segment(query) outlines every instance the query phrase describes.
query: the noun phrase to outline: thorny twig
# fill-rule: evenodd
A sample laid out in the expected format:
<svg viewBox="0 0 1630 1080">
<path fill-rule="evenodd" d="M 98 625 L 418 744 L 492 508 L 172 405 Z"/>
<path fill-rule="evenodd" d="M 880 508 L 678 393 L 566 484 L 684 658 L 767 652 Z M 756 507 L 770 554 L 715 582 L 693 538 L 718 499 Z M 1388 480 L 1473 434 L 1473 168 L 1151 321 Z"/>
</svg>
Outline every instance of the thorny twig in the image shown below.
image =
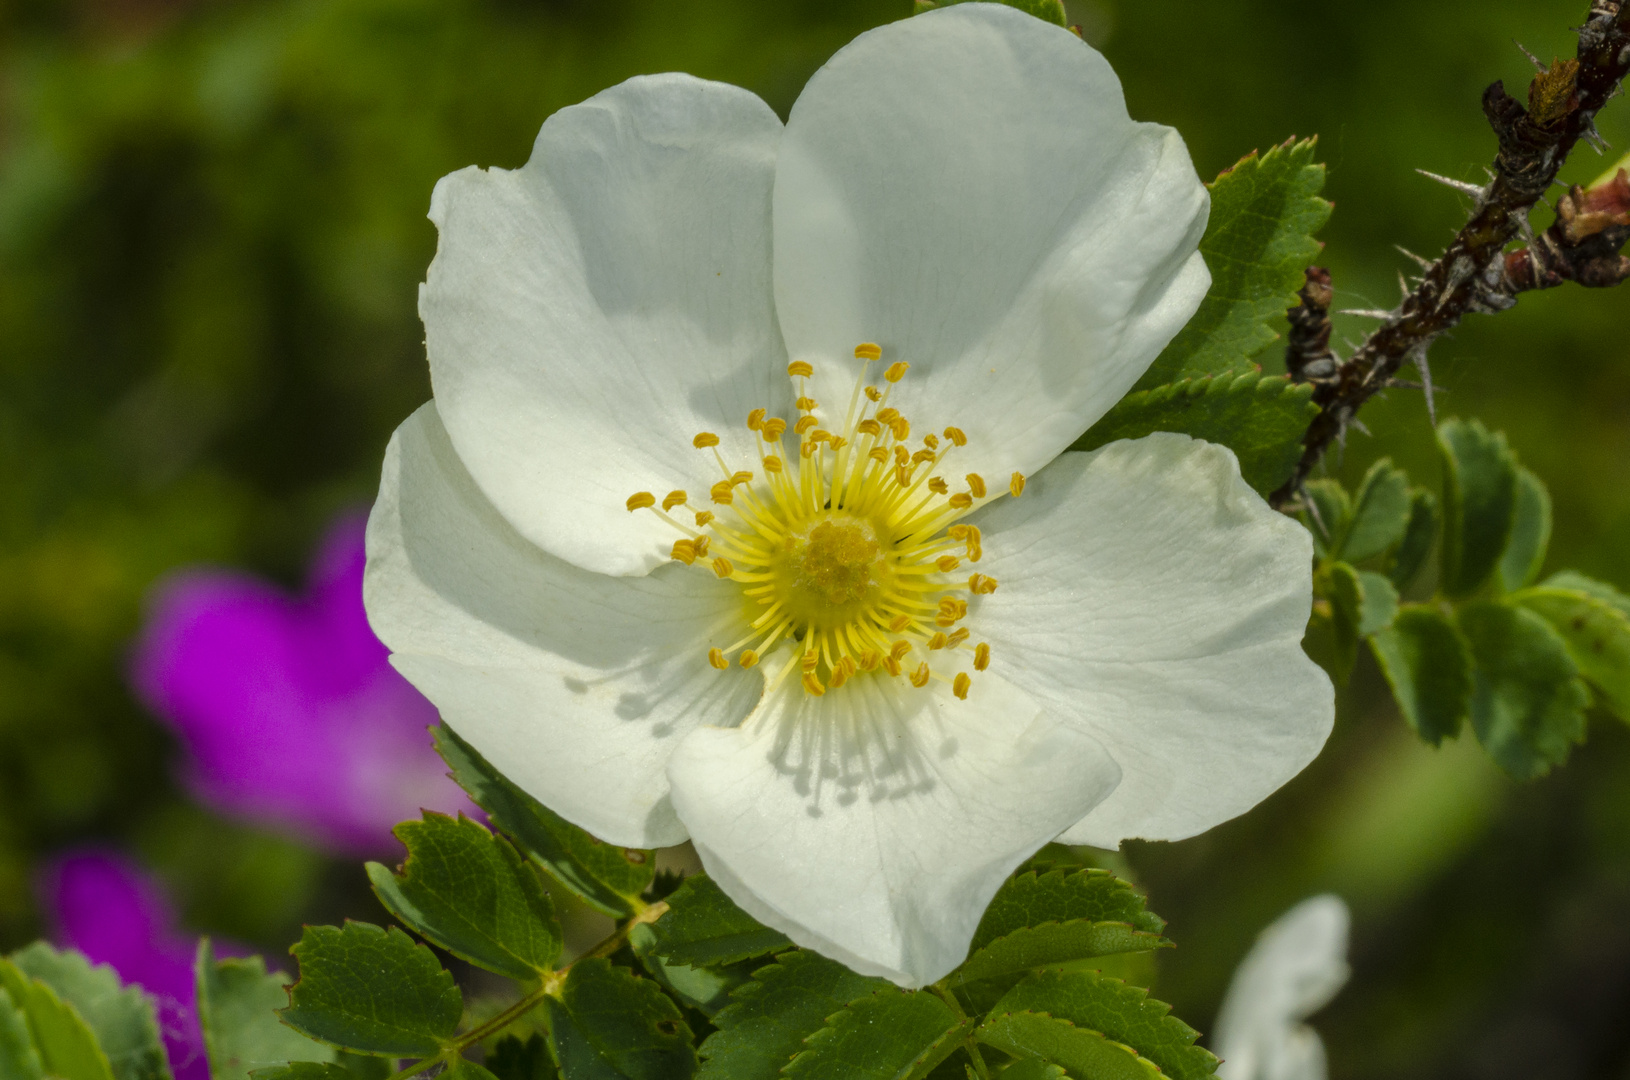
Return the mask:
<svg viewBox="0 0 1630 1080">
<path fill-rule="evenodd" d="M 1425 357 L 1428 345 L 1470 312 L 1494 312 L 1513 306 L 1516 293 L 1572 281 L 1594 286 L 1615 284 L 1630 274 L 1630 262 L 1617 253 L 1630 232 L 1630 188 L 1617 188 L 1602 197 L 1573 188 L 1558 204 L 1558 221 L 1542 237 L 1532 238 L 1527 216 L 1553 183 L 1562 164 L 1580 138 L 1601 141 L 1593 126 L 1596 113 L 1617 92 L 1630 67 L 1630 0 L 1593 0 L 1589 18 L 1579 30 L 1578 59 L 1557 62 L 1533 78 L 1526 109 L 1496 81 L 1483 94 L 1483 109 L 1500 143 L 1492 180 L 1485 188 L 1446 180 L 1475 198 L 1474 214 L 1440 258 L 1427 264 L 1417 285 L 1347 361 L 1338 363 L 1328 349 L 1329 276 L 1313 267 L 1299 307 L 1291 309 L 1292 330 L 1286 359 L 1293 378 L 1315 383 L 1314 400 L 1321 410 L 1304 436 L 1302 456 L 1293 475 L 1269 500 L 1278 508 L 1290 503 L 1329 447 L 1343 435 L 1360 406 L 1394 382 L 1393 376 L 1405 362 L 1416 361 L 1429 388 Z M 1531 241 L 1525 249 L 1506 254 L 1505 246 L 1520 235 Z"/>
</svg>

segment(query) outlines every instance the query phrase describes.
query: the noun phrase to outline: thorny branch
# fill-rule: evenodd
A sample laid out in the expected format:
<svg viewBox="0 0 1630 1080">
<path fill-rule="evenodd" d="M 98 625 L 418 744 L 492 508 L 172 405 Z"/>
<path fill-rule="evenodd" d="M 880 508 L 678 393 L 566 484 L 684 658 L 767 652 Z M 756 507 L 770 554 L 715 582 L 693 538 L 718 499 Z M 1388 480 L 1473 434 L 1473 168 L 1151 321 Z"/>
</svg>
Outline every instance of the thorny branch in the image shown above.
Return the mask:
<svg viewBox="0 0 1630 1080">
<path fill-rule="evenodd" d="M 1348 360 L 1339 363 L 1329 348 L 1330 275 L 1320 268 L 1310 268 L 1299 306 L 1292 308 L 1286 367 L 1293 378 L 1315 383 L 1314 400 L 1321 410 L 1303 438 L 1303 454 L 1292 477 L 1270 499 L 1279 508 L 1296 498 L 1310 473 L 1372 395 L 1396 383 L 1394 376 L 1405 361 L 1417 364 L 1430 400 L 1431 386 L 1425 357 L 1431 343 L 1470 312 L 1494 312 L 1512 307 L 1517 293 L 1573 281 L 1589 286 L 1608 286 L 1630 277 L 1630 262 L 1618 250 L 1630 235 L 1630 186 L 1622 171 L 1613 183 L 1586 193 L 1575 186 L 1557 203 L 1557 222 L 1536 238 L 1527 222 L 1529 213 L 1551 186 L 1567 156 L 1581 138 L 1600 143 L 1593 119 L 1630 71 L 1630 0 L 1593 0 L 1589 18 L 1579 30 L 1578 59 L 1557 62 L 1533 78 L 1526 109 L 1497 80 L 1483 94 L 1483 110 L 1500 143 L 1492 180 L 1485 188 L 1446 180 L 1476 199 L 1472 217 L 1438 260 L 1426 262 L 1418 284 Z M 1506 246 L 1519 235 L 1529 243 L 1523 248 L 1506 254 Z"/>
</svg>

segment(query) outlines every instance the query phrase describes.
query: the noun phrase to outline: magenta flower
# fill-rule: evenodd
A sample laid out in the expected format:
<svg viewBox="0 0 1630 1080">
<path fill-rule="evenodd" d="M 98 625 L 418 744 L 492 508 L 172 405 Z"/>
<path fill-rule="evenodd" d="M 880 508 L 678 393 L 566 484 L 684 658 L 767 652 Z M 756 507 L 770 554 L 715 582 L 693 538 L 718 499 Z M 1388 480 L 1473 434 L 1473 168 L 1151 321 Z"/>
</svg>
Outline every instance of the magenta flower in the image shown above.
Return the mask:
<svg viewBox="0 0 1630 1080">
<path fill-rule="evenodd" d="M 184 782 L 198 800 L 222 813 L 279 828 L 330 850 L 356 855 L 393 851 L 390 827 L 426 807 L 449 812 L 472 809 L 433 750 L 426 728 L 437 721 L 437 711 L 389 665 L 387 651 L 369 628 L 361 602 L 365 519 L 359 515 L 338 520 L 316 554 L 305 595 L 291 596 L 261 579 L 231 571 L 188 569 L 156 586 L 133 657 L 132 682 L 143 701 L 179 735 L 187 753 Z"/>
<path fill-rule="evenodd" d="M 93 963 L 110 965 L 124 982 L 139 985 L 153 998 L 158 1022 L 176 1080 L 208 1080 L 209 1072 L 195 1001 L 194 955 L 197 941 L 176 931 L 174 911 L 158 885 L 128 860 L 105 850 L 85 849 L 58 858 L 42 872 L 39 881 L 42 906 L 58 945 L 79 950 Z M 245 949 L 217 946 L 217 955 L 242 955 Z"/>
</svg>

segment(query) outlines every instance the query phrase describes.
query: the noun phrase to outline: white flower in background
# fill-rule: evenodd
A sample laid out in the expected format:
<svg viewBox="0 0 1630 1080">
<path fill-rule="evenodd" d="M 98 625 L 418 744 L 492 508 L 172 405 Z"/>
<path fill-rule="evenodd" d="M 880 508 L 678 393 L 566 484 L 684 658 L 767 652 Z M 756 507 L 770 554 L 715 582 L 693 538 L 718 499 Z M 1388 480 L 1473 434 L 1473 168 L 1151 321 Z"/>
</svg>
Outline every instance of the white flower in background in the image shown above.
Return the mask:
<svg viewBox="0 0 1630 1080">
<path fill-rule="evenodd" d="M 1346 959 L 1350 918 L 1346 904 L 1337 896 L 1325 894 L 1302 901 L 1264 930 L 1236 971 L 1217 1018 L 1213 1048 L 1223 1062 L 1216 1072 L 1220 1080 L 1325 1080 L 1327 1073 L 1324 1047 L 1317 1033 L 1302 1022 L 1331 1001 L 1351 974 Z"/>
<path fill-rule="evenodd" d="M 1210 279 L 1198 253 L 1208 198 L 1175 131 L 1130 121 L 1108 62 L 1073 35 L 1004 6 L 965 3 L 890 25 L 857 38 L 812 78 L 785 125 L 750 92 L 677 74 L 636 78 L 549 118 L 524 169 L 466 169 L 441 181 L 431 203 L 441 242 L 421 295 L 435 397 L 393 437 L 369 531 L 368 612 L 398 667 L 505 774 L 567 818 L 614 844 L 662 847 L 692 838 L 709 873 L 748 911 L 804 945 L 909 986 L 937 979 L 962 960 L 981 912 L 1003 877 L 1043 842 L 1187 837 L 1250 808 L 1314 757 L 1332 723 L 1331 686 L 1298 648 L 1310 602 L 1310 540 L 1245 486 L 1229 451 L 1174 435 L 1063 454 L 1130 386 L 1197 307 Z"/>
</svg>

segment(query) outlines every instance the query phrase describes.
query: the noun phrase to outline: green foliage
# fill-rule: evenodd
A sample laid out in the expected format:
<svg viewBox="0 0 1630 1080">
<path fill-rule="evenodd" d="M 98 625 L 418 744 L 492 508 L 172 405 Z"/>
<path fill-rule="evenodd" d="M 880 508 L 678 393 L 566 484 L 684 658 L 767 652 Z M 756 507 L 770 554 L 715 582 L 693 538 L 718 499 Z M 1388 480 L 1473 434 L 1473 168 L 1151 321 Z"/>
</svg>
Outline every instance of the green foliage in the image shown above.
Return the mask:
<svg viewBox="0 0 1630 1080">
<path fill-rule="evenodd" d="M 1306 505 L 1302 517 L 1313 539 L 1316 554 L 1322 559 L 1339 558 L 1343 541 L 1351 525 L 1353 509 L 1351 498 L 1339 482 L 1332 480 L 1314 480 L 1304 486 L 1304 498 Z"/>
<path fill-rule="evenodd" d="M 1026 1058 L 1009 1065 L 1001 1074 L 1002 1080 L 1067 1080 L 1067 1074 L 1061 1066 L 1033 1058 Z"/>
<path fill-rule="evenodd" d="M 488 815 L 493 824 L 539 862 L 552 876 L 596 910 L 613 917 L 627 917 L 641 908 L 640 895 L 651 882 L 654 868 L 650 853 L 603 844 L 539 803 L 508 780 L 445 724 L 435 729 L 436 747 L 451 769 L 456 780 Z"/>
<path fill-rule="evenodd" d="M 862 976 L 835 962 L 803 950 L 780 954 L 773 963 L 761 967 L 732 996 L 731 1004 L 712 1018 L 718 1030 L 704 1042 L 700 1050 L 704 1060 L 697 1080 L 771 1080 L 802 1048 L 805 1039 L 823 1027 L 826 1019 L 860 998 L 890 986 L 885 980 Z"/>
<path fill-rule="evenodd" d="M 790 947 L 792 943 L 781 933 L 764 927 L 743 911 L 706 875 L 694 875 L 666 899 L 670 910 L 652 925 L 654 954 L 671 964 L 705 967 L 726 965 Z"/>
<path fill-rule="evenodd" d="M 485 1064 L 488 1071 L 498 1080 L 556 1080 L 559 1075 L 542 1034 L 533 1034 L 524 1042 L 514 1036 L 506 1036 L 498 1041 L 486 1056 Z"/>
<path fill-rule="evenodd" d="M 1537 587 L 1520 591 L 1511 597 L 1514 602 L 1542 617 L 1561 638 L 1578 670 L 1596 690 L 1602 704 L 1620 718 L 1630 722 L 1630 615 L 1610 602 L 1583 590 Z"/>
<path fill-rule="evenodd" d="M 1542 568 L 1549 542 L 1552 525 L 1552 512 L 1549 494 L 1541 481 L 1531 471 L 1518 466 L 1516 495 L 1511 536 L 1499 564 L 1499 577 L 1505 591 L 1513 592 L 1534 581 Z"/>
<path fill-rule="evenodd" d="M 90 1026 L 73 1006 L 63 1001 L 51 987 L 36 978 L 30 978 L 8 960 L 0 959 L 0 988 L 16 1010 L 24 1015 L 34 1049 L 48 1076 L 62 1080 L 115 1080 L 114 1070 Z"/>
<path fill-rule="evenodd" d="M 561 934 L 552 902 L 535 870 L 506 842 L 475 821 L 427 812 L 421 822 L 404 822 L 393 830 L 409 852 L 399 874 L 378 863 L 369 863 L 366 870 L 382 903 L 402 922 L 442 948 L 478 966 L 515 979 L 536 978 L 552 971 L 561 954 Z"/>
<path fill-rule="evenodd" d="M 257 1070 L 252 1073 L 253 1080 L 356 1080 L 355 1074 L 341 1064 L 329 1062 L 296 1061 Z"/>
<path fill-rule="evenodd" d="M 1410 515 L 1404 535 L 1396 548 L 1385 561 L 1386 572 L 1398 589 L 1405 589 L 1410 585 L 1430 558 L 1438 535 L 1440 517 L 1436 498 L 1429 492 L 1417 489 L 1412 492 Z"/>
<path fill-rule="evenodd" d="M 652 982 L 601 959 L 585 959 L 573 965 L 558 998 L 548 998 L 553 1053 L 566 1080 L 683 1080 L 696 1070 L 696 1052 L 678 1007 Z"/>
<path fill-rule="evenodd" d="M 1324 185 L 1325 166 L 1314 162 L 1314 139 L 1278 145 L 1259 157 L 1254 151 L 1210 184 L 1212 203 L 1207 229 L 1199 247 L 1212 276 L 1212 286 L 1197 312 L 1133 388 L 1141 391 L 1195 377 L 1245 371 L 1251 358 L 1279 338 L 1275 331 L 1304 282 L 1304 272 L 1322 246 L 1312 237 L 1328 220 L 1332 205 L 1318 196 Z"/>
<path fill-rule="evenodd" d="M 681 1003 L 696 1009 L 711 1018 L 728 1004 L 730 992 L 750 978 L 754 966 L 751 962 L 712 967 L 669 963 L 655 953 L 656 937 L 650 925 L 644 923 L 633 926 L 628 937 L 630 947 L 647 972 Z"/>
<path fill-rule="evenodd" d="M 1238 457 L 1243 479 L 1261 494 L 1269 494 L 1287 479 L 1301 454 L 1300 440 L 1318 411 L 1311 399 L 1313 386 L 1255 372 L 1189 378 L 1126 395 L 1071 447 L 1077 450 L 1091 450 L 1115 440 L 1139 438 L 1156 431 L 1177 432 L 1230 447 Z"/>
<path fill-rule="evenodd" d="M 150 999 L 136 987 L 124 987 L 111 967 L 91 965 L 83 955 L 71 950 L 59 951 L 40 941 L 12 954 L 10 960 L 23 975 L 50 989 L 84 1020 L 110 1064 L 116 1080 L 168 1080 L 171 1074 Z"/>
<path fill-rule="evenodd" d="M 1469 644 L 1476 664 L 1470 710 L 1473 727 L 1482 745 L 1502 768 L 1518 779 L 1537 778 L 1565 760 L 1573 744 L 1583 741 L 1589 694 L 1563 640 L 1541 616 L 1525 608 L 1502 602 L 1478 601 L 1464 605 L 1457 613 L 1458 626 Z"/>
<path fill-rule="evenodd" d="M 1370 468 L 1361 482 L 1353 499 L 1352 521 L 1341 541 L 1340 556 L 1350 562 L 1360 562 L 1385 553 L 1401 543 L 1409 526 L 1413 507 L 1412 493 L 1407 475 L 1383 457 Z"/>
<path fill-rule="evenodd" d="M 1068 22 L 1063 0 L 994 0 L 1007 6 L 1016 8 L 1043 20 L 1062 27 L 1067 26 Z M 968 0 L 914 0 L 914 14 L 920 14 L 933 9 L 965 2 Z"/>
<path fill-rule="evenodd" d="M 43 1080 L 45 1068 L 29 1030 L 28 1018 L 21 1005 L 15 1002 L 9 992 L 0 987 L 0 1076 L 17 1080 Z"/>
<path fill-rule="evenodd" d="M 290 992 L 290 1006 L 279 1013 L 285 1023 L 313 1039 L 366 1054 L 401 1057 L 429 1057 L 442 1051 L 449 1043 L 463 1012 L 462 998 L 451 975 L 442 968 L 428 948 L 415 942 L 395 926 L 385 929 L 366 923 L 348 922 L 342 927 L 310 926 L 292 951 L 300 963 L 300 978 Z"/>
<path fill-rule="evenodd" d="M 213 1080 L 244 1080 L 251 1071 L 293 1060 L 321 1063 L 332 1059 L 333 1051 L 279 1022 L 275 1011 L 289 1002 L 286 987 L 290 980 L 280 972 L 266 973 L 262 957 L 216 959 L 208 938 L 200 940 L 195 962 L 196 1005 Z"/>
<path fill-rule="evenodd" d="M 1478 591 L 1496 570 L 1511 534 L 1517 494 L 1517 464 L 1503 434 L 1491 433 L 1478 421 L 1449 420 L 1439 427 L 1439 445 L 1444 474 L 1444 518 L 1440 562 L 1441 574 L 1440 589 L 1450 598 L 1463 599 Z"/>
<path fill-rule="evenodd" d="M 1470 646 L 1452 621 L 1435 607 L 1427 605 L 1405 605 L 1389 627 L 1375 633 L 1370 640 L 1375 656 L 1405 719 L 1422 739 L 1435 746 L 1459 733 L 1470 706 L 1473 661 Z"/>
<path fill-rule="evenodd" d="M 891 986 L 857 999 L 829 1018 L 826 1026 L 804 1040 L 804 1049 L 781 1070 L 781 1076 L 803 1080 L 919 1080 L 954 1051 L 975 1022 L 961 1017 L 943 1001 L 928 991 L 904 991 Z"/>
<path fill-rule="evenodd" d="M 982 1042 L 1015 1056 L 1058 1065 L 1068 1069 L 1070 1075 L 1098 1080 L 1160 1080 L 1162 1074 L 1157 1066 L 1128 1046 L 1114 1041 L 1100 1032 L 1077 1026 L 1069 1020 L 1034 1011 L 1007 1011 L 989 1021 L 980 1029 L 979 1037 Z"/>
<path fill-rule="evenodd" d="M 959 981 L 969 982 L 1006 975 L 1050 965 L 1119 954 L 1146 951 L 1171 946 L 1169 942 L 1157 935 L 1135 930 L 1125 923 L 1098 922 L 1082 919 L 1017 929 L 972 953 L 959 970 Z"/>
<path fill-rule="evenodd" d="M 987 908 L 972 939 L 971 949 L 975 951 L 1019 929 L 1079 920 L 1125 923 L 1144 933 L 1159 935 L 1166 928 L 1163 920 L 1145 908 L 1144 899 L 1128 883 L 1101 869 L 1087 867 L 1073 868 L 1024 869 L 1002 885 Z"/>
</svg>

